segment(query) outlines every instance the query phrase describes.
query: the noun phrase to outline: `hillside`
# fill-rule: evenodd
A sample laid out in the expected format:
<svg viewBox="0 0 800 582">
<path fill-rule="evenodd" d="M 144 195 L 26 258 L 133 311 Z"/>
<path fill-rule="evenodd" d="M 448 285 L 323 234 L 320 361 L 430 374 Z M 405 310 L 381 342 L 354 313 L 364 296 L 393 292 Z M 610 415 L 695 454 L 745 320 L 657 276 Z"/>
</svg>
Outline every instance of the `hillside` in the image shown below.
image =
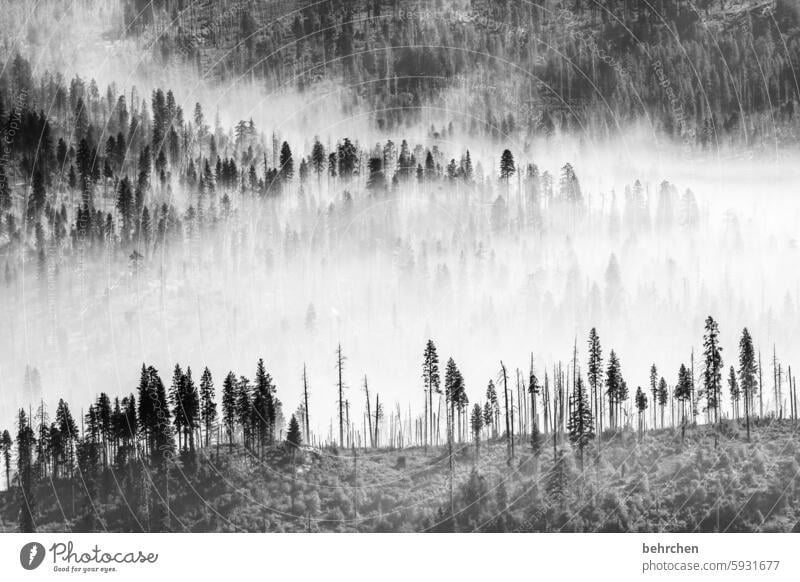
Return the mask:
<svg viewBox="0 0 800 582">
<path fill-rule="evenodd" d="M 377 127 L 385 129 L 419 121 L 421 106 L 448 108 L 449 122 L 470 133 L 504 138 L 519 136 L 527 139 L 561 130 L 613 136 L 635 122 L 683 141 L 688 146 L 712 147 L 729 140 L 743 145 L 797 137 L 795 110 L 800 89 L 794 72 L 800 64 L 800 17 L 794 2 L 755 0 L 687 3 L 677 0 L 643 3 L 633 0 L 564 3 L 547 0 L 524 2 L 378 0 L 262 3 L 237 0 L 189 4 L 156 1 L 154 10 L 142 12 L 141 0 L 128 0 L 126 31 L 151 41 L 162 59 L 194 62 L 203 76 L 227 82 L 255 79 L 273 90 L 308 90 L 320 82 L 339 81 L 352 93 L 342 101 L 360 103 L 372 112 Z M 479 112 L 470 121 L 460 111 Z"/>
<path fill-rule="evenodd" d="M 704 427 L 689 429 L 682 444 L 680 430 L 668 429 L 646 433 L 640 442 L 632 431 L 604 439 L 598 462 L 595 450 L 587 450 L 585 470 L 581 473 L 577 456 L 564 444 L 557 445 L 559 462 L 554 468 L 552 447 L 548 437 L 538 458 L 520 441 L 511 467 L 506 465 L 506 445 L 500 440 L 483 445 L 477 461 L 474 444 L 460 444 L 455 453 L 454 515 L 457 531 L 603 531 L 680 532 L 799 531 L 800 527 L 800 488 L 797 481 L 800 450 L 792 439 L 797 427 L 794 423 L 764 420 L 754 423 L 752 444 L 745 442 L 744 427 L 724 424 L 715 449 L 713 432 Z M 450 518 L 447 450 L 440 449 L 375 450 L 363 451 L 309 450 L 297 454 L 294 465 L 289 454 L 279 447 L 267 451 L 262 461 L 239 447 L 234 455 L 211 453 L 193 467 L 186 456 L 170 468 L 168 529 L 175 531 L 450 531 L 454 526 Z M 106 471 L 87 487 L 98 487 L 90 505 L 85 491 L 71 490 L 67 481 L 41 482 L 36 493 L 38 510 L 37 531 L 137 531 L 155 529 L 155 500 L 166 488 L 153 489 L 137 467 L 129 465 L 123 472 Z M 5 529 L 14 528 L 17 505 L 7 492 L 0 494 L 0 511 Z"/>
</svg>

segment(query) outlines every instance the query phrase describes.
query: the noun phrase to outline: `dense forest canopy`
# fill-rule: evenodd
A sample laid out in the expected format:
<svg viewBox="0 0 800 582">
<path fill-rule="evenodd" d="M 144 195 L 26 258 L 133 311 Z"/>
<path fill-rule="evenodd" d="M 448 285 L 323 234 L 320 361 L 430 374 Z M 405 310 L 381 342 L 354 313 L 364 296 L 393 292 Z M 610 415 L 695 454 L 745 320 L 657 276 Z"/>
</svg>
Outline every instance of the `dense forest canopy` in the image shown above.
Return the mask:
<svg viewBox="0 0 800 582">
<path fill-rule="evenodd" d="M 714 147 L 729 140 L 749 144 L 796 138 L 795 108 L 800 92 L 796 72 L 800 59 L 800 18 L 797 5 L 789 0 L 763 1 L 622 0 L 489 2 L 485 1 L 326 0 L 321 2 L 211 3 L 128 1 L 125 27 L 131 34 L 152 33 L 164 60 L 182 59 L 196 64 L 201 73 L 221 80 L 257 77 L 270 86 L 306 90 L 334 78 L 367 103 L 380 127 L 389 128 L 419 120 L 419 106 L 439 102 L 450 93 L 466 89 L 468 110 L 480 113 L 478 121 L 452 117 L 465 130 L 504 139 L 517 133 L 527 137 L 560 129 L 614 135 L 641 120 L 658 132 L 702 146 Z"/>
</svg>

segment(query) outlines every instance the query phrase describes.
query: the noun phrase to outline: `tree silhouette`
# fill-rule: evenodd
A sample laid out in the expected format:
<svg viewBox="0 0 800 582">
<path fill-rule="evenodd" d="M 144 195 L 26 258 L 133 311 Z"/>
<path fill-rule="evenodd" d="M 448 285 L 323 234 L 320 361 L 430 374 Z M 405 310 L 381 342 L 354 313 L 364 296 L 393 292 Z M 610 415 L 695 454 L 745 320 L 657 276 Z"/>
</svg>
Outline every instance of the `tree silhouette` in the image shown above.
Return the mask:
<svg viewBox="0 0 800 582">
<path fill-rule="evenodd" d="M 479 455 L 480 451 L 480 436 L 483 425 L 483 413 L 480 404 L 475 403 L 472 412 L 470 422 L 471 420 L 471 426 L 473 437 L 476 447 L 476 455 Z"/>
<path fill-rule="evenodd" d="M 710 315 L 705 319 L 704 352 L 704 369 L 703 378 L 709 416 L 709 421 L 719 422 L 719 405 L 721 382 L 721 373 L 723 362 L 721 353 L 723 348 L 719 345 L 719 331 L 717 322 Z"/>
<path fill-rule="evenodd" d="M 516 172 L 514 157 L 510 150 L 506 149 L 502 153 L 500 163 L 500 178 L 507 183 Z"/>
<path fill-rule="evenodd" d="M 287 444 L 295 448 L 301 446 L 302 442 L 303 442 L 301 429 L 295 415 L 293 414 L 289 422 L 286 440 Z"/>
<path fill-rule="evenodd" d="M 440 393 L 439 359 L 435 345 L 433 341 L 429 339 L 426 345 L 423 356 L 423 377 L 425 397 L 424 445 L 427 447 L 429 443 L 433 444 L 433 410 L 432 401 L 433 393 Z"/>
<path fill-rule="evenodd" d="M 568 422 L 568 426 L 569 438 L 572 445 L 578 449 L 581 469 L 583 469 L 584 449 L 595 436 L 594 427 L 594 421 L 588 397 L 582 376 L 578 374 L 574 392 L 571 396 L 571 411 Z"/>
<path fill-rule="evenodd" d="M 214 399 L 214 385 L 212 375 L 208 367 L 205 367 L 201 377 L 200 388 L 200 406 L 201 418 L 205 432 L 205 447 L 210 446 L 211 433 L 217 418 L 217 405 Z"/>
<path fill-rule="evenodd" d="M 11 476 L 10 472 L 11 468 L 11 455 L 13 444 L 11 436 L 8 430 L 4 430 L 0 436 L 0 453 L 2 454 L 5 470 L 6 482 L 6 486 L 9 491 L 11 488 Z"/>
<path fill-rule="evenodd" d="M 602 350 L 599 337 L 594 327 L 589 331 L 588 348 L 588 355 L 589 357 L 587 375 L 592 392 L 592 400 L 594 404 L 594 409 L 598 419 L 600 432 L 602 432 L 603 415 L 602 410 L 602 403 L 603 399 L 600 393 L 600 388 L 603 382 L 602 378 L 603 374 L 602 365 Z"/>
<path fill-rule="evenodd" d="M 16 440 L 17 454 L 17 475 L 19 487 L 19 528 L 21 533 L 32 533 L 36 531 L 34 520 L 36 508 L 36 502 L 34 494 L 34 484 L 33 453 L 35 445 L 35 438 L 34 431 L 30 426 L 24 409 L 20 409 L 17 418 L 18 431 Z"/>
<path fill-rule="evenodd" d="M 227 374 L 223 383 L 222 404 L 222 408 L 223 414 L 222 418 L 228 438 L 229 444 L 232 448 L 237 414 L 237 391 L 238 387 L 235 374 L 232 371 Z"/>
<path fill-rule="evenodd" d="M 756 361 L 754 348 L 752 338 L 747 328 L 743 328 L 742 335 L 739 344 L 739 381 L 743 395 L 745 404 L 745 413 L 747 434 L 748 442 L 750 439 L 750 414 L 755 397 L 756 389 L 759 384 L 757 376 L 759 368 Z"/>
</svg>

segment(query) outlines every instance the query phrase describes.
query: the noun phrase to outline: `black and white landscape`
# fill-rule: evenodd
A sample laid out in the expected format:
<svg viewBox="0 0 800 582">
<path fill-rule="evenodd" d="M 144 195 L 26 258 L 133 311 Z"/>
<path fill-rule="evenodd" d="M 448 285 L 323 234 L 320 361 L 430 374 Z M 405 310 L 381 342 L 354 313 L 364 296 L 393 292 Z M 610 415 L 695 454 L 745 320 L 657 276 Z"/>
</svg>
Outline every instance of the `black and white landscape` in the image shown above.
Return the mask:
<svg viewBox="0 0 800 582">
<path fill-rule="evenodd" d="M 777 532 L 800 531 L 800 452 L 796 370 L 800 363 L 800 3 L 792 0 L 5 0 L 0 20 L 0 532 L 94 532 Z"/>
</svg>

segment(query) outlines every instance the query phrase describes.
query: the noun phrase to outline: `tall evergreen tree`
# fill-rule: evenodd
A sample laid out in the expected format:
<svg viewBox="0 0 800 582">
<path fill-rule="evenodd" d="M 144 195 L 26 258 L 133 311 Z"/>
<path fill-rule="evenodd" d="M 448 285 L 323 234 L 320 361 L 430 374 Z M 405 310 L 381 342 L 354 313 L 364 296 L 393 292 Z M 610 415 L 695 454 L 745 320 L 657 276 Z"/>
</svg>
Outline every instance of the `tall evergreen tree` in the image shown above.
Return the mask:
<svg viewBox="0 0 800 582">
<path fill-rule="evenodd" d="M 569 438 L 572 445 L 578 448 L 581 470 L 583 467 L 584 449 L 595 436 L 594 427 L 594 421 L 588 396 L 582 376 L 578 375 L 574 391 L 571 397 L 570 415 L 568 421 L 568 426 Z"/>
<path fill-rule="evenodd" d="M 294 163 L 290 146 L 289 146 L 288 142 L 284 141 L 281 147 L 280 156 L 280 166 L 279 170 L 282 181 L 290 181 L 294 175 Z"/>
<path fill-rule="evenodd" d="M 434 418 L 432 403 L 433 393 L 440 393 L 440 385 L 439 362 L 436 346 L 433 341 L 429 339 L 426 345 L 423 356 L 423 376 L 425 400 L 425 418 L 424 441 L 426 448 L 429 443 L 433 445 L 433 427 L 434 429 L 433 416 Z"/>
<path fill-rule="evenodd" d="M 758 386 L 758 365 L 756 361 L 755 351 L 751 335 L 747 328 L 743 328 L 742 335 L 739 344 L 739 382 L 743 394 L 745 405 L 745 412 L 747 435 L 749 441 L 750 438 L 750 426 L 749 419 Z"/>
<path fill-rule="evenodd" d="M 36 510 L 36 503 L 34 492 L 35 478 L 33 464 L 33 454 L 35 446 L 35 435 L 24 409 L 20 409 L 17 418 L 18 431 L 16 440 L 17 452 L 17 475 L 19 487 L 19 528 L 21 533 L 34 533 L 36 530 L 34 517 Z"/>
<path fill-rule="evenodd" d="M 721 352 L 722 348 L 719 344 L 719 330 L 717 322 L 710 316 L 705 319 L 704 350 L 704 372 L 703 377 L 709 417 L 709 421 L 718 422 L 721 391 L 721 374 L 723 363 Z"/>
<path fill-rule="evenodd" d="M 642 433 L 644 429 L 644 413 L 648 406 L 647 396 L 640 386 L 637 389 L 635 396 L 635 402 L 636 408 L 638 412 L 638 429 L 639 433 Z"/>
<path fill-rule="evenodd" d="M 237 383 L 235 375 L 231 370 L 226 376 L 223 383 L 222 402 L 222 418 L 230 445 L 232 446 L 233 443 L 235 424 L 237 416 Z"/>
<path fill-rule="evenodd" d="M 217 405 L 215 401 L 214 386 L 212 375 L 208 367 L 205 367 L 201 377 L 200 388 L 200 406 L 201 418 L 205 434 L 205 447 L 210 446 L 211 436 L 212 430 L 217 419 Z"/>
<path fill-rule="evenodd" d="M 508 182 L 512 176 L 516 173 L 515 161 L 513 155 L 509 149 L 505 149 L 501 155 L 500 166 L 500 176 L 501 180 Z"/>
<path fill-rule="evenodd" d="M 602 404 L 603 399 L 600 393 L 603 381 L 602 356 L 602 350 L 599 337 L 594 327 L 589 331 L 588 348 L 588 356 L 589 356 L 587 373 L 588 381 L 592 391 L 592 400 L 594 404 L 595 413 L 598 419 L 599 431 L 602 432 L 603 425 Z"/>
<path fill-rule="evenodd" d="M 655 402 L 657 402 L 660 409 L 661 423 L 661 428 L 664 428 L 664 416 L 665 408 L 667 404 L 668 400 L 668 387 L 666 381 L 662 376 L 659 381 L 657 393 L 657 398 L 654 402 L 654 408 L 655 406 Z"/>
<path fill-rule="evenodd" d="M 611 350 L 606 373 L 606 393 L 608 400 L 611 429 L 619 429 L 619 405 L 622 399 L 623 382 L 619 360 L 614 350 Z"/>
<path fill-rule="evenodd" d="M 289 422 L 286 440 L 287 444 L 295 448 L 301 446 L 303 441 L 302 438 L 302 434 L 299 423 L 297 420 L 295 415 L 293 414 Z"/>
<path fill-rule="evenodd" d="M 476 454 L 479 454 L 480 450 L 480 437 L 483 426 L 483 415 L 481 405 L 475 402 L 470 419 L 473 438 L 476 448 Z"/>
<path fill-rule="evenodd" d="M 0 436 L 0 452 L 2 456 L 4 464 L 6 480 L 6 486 L 9 491 L 11 488 L 11 457 L 13 442 L 10 434 L 8 430 L 4 430 Z"/>
</svg>

